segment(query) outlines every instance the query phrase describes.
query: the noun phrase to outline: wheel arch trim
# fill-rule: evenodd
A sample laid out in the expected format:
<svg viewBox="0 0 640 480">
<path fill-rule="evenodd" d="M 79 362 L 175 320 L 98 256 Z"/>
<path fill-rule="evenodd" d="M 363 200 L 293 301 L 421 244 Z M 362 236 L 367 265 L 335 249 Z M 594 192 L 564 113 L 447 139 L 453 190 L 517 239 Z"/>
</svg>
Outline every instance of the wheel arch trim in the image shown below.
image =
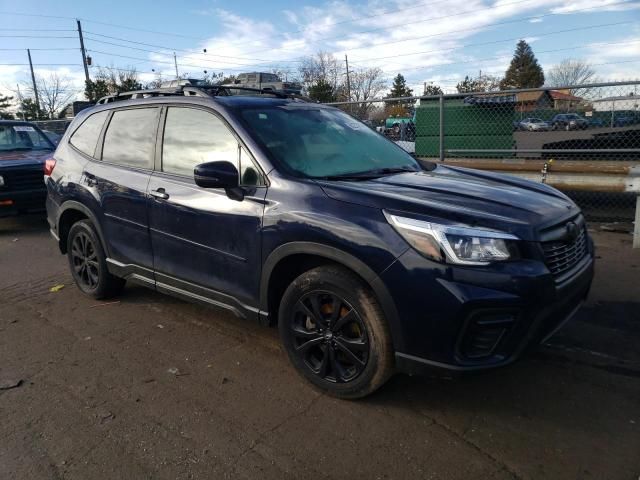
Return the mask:
<svg viewBox="0 0 640 480">
<path fill-rule="evenodd" d="M 268 315 L 269 287 L 273 271 L 280 262 L 293 255 L 306 254 L 325 258 L 348 268 L 361 277 L 373 291 L 377 298 L 384 313 L 392 335 L 393 342 L 396 347 L 401 344 L 401 330 L 399 326 L 399 315 L 394 301 L 388 289 L 376 273 L 362 261 L 350 254 L 340 249 L 323 244 L 312 242 L 289 242 L 278 247 L 270 253 L 263 265 L 260 284 L 260 313 L 264 316 Z"/>
<path fill-rule="evenodd" d="M 98 235 L 100 241 L 107 257 L 109 257 L 109 252 L 107 242 L 106 244 L 105 239 L 99 220 L 92 210 L 85 205 L 75 200 L 67 200 L 61 205 L 56 224 L 56 230 L 59 237 L 59 247 L 61 252 L 67 247 L 62 244 L 63 240 L 60 234 L 60 222 L 66 212 L 70 210 L 75 210 L 84 214 L 92 223 Z"/>
</svg>

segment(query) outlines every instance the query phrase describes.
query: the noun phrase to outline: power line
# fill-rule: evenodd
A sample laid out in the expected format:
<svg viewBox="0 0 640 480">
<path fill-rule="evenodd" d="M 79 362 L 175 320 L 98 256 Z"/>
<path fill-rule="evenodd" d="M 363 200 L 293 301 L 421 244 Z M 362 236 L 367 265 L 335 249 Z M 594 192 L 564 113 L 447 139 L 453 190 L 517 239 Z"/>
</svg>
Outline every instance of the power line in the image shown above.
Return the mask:
<svg viewBox="0 0 640 480">
<path fill-rule="evenodd" d="M 503 55 L 492 57 L 488 57 L 466 61 L 454 62 L 449 62 L 434 64 L 424 67 L 410 67 L 402 68 L 403 71 L 423 70 L 445 66 L 475 63 L 483 62 L 489 60 L 497 60 L 505 58 L 511 58 L 512 54 Z M 599 46 L 622 45 L 640 43 L 640 39 L 636 41 L 616 42 L 597 42 L 595 43 L 578 45 L 564 48 L 541 51 L 537 52 L 537 55 L 548 53 L 554 53 L 564 51 L 574 50 Z"/>
<path fill-rule="evenodd" d="M 35 63 L 32 65 L 37 66 L 78 66 L 77 63 Z M 0 63 L 0 66 L 29 66 L 29 63 Z"/>
<path fill-rule="evenodd" d="M 465 48 L 509 42 L 525 38 L 525 36 L 518 36 L 509 38 L 486 42 L 468 44 L 447 48 L 441 48 L 434 50 L 406 53 L 402 53 L 381 57 L 357 59 L 360 62 L 367 62 L 375 60 L 381 60 L 393 58 L 432 53 L 437 53 Z M 551 32 L 547 32 L 543 34 L 532 34 L 539 38 L 543 38 L 548 36 L 577 31 L 584 30 L 636 23 L 632 21 L 625 21 L 613 23 L 592 25 L 587 26 L 561 30 Z"/>
<path fill-rule="evenodd" d="M 9 31 L 28 32 L 32 31 L 39 32 L 71 32 L 75 31 L 71 29 L 44 29 L 40 28 L 36 29 L 27 29 L 19 28 L 21 29 L 4 28 L 0 28 L 0 31 Z"/>
<path fill-rule="evenodd" d="M 337 22 L 322 25 L 324 27 L 328 27 L 346 24 L 347 23 L 353 23 L 382 16 L 391 15 L 405 11 L 425 6 L 432 6 L 437 4 L 449 2 L 451 0 L 438 0 L 434 2 L 432 1 L 415 4 L 409 7 L 393 10 L 389 10 L 375 14 L 363 16 Z M 307 27 L 292 31 L 275 33 L 276 35 L 281 36 L 304 32 L 312 28 Z M 253 40 L 251 41 L 236 43 L 235 46 L 239 46 L 253 42 Z"/>
<path fill-rule="evenodd" d="M 427 35 L 410 37 L 399 40 L 378 42 L 358 47 L 348 49 L 348 51 L 367 49 L 375 46 L 396 44 L 410 41 L 436 37 L 457 33 L 471 32 L 484 29 L 491 27 L 524 22 L 533 19 L 538 19 L 552 16 L 565 15 L 564 13 L 548 13 L 546 14 L 540 14 L 492 23 L 473 28 L 466 28 Z M 344 35 L 323 38 L 309 43 L 314 44 L 327 40 L 342 38 L 355 34 L 369 33 L 373 31 L 385 30 L 405 25 L 425 22 L 430 20 L 454 17 L 470 13 L 474 14 L 480 11 L 493 9 L 493 7 L 489 8 L 472 10 L 438 17 L 429 17 L 407 23 L 407 22 L 365 31 L 354 32 Z M 189 50 L 134 41 L 119 37 L 115 37 L 92 32 L 84 31 L 87 33 L 105 38 L 115 39 L 123 42 L 175 51 L 181 51 L 194 54 L 193 50 Z M 239 55 L 231 56 L 215 55 L 224 58 L 230 58 L 240 60 L 245 60 L 263 62 L 269 62 L 269 60 L 250 58 Z M 247 54 L 269 51 L 274 51 L 289 50 L 297 47 L 269 48 L 247 52 Z M 600 5 L 573 10 L 572 14 L 588 11 L 600 8 Z M 291 60 L 280 60 L 276 63 L 294 63 L 299 61 L 304 57 L 295 57 Z M 532 0 L 516 0 L 518 1 L 502 4 L 501 6 L 521 3 Z M 608 4 L 610 6 L 629 3 L 625 0 Z M 234 43 L 235 46 L 243 44 L 241 43 Z M 331 53 L 340 53 L 336 51 Z"/>
<path fill-rule="evenodd" d="M 501 26 L 509 24 L 525 22 L 534 19 L 560 15 L 566 15 L 563 13 L 549 13 L 547 14 L 542 14 L 525 17 L 488 24 L 478 27 L 470 28 L 466 28 L 422 36 L 411 37 L 399 40 L 373 43 L 360 47 L 351 48 L 350 51 L 370 48 L 376 46 L 385 45 L 389 45 L 411 41 L 437 37 L 454 33 L 466 33 L 485 29 L 489 27 Z M 578 13 L 601 8 L 601 6 L 595 6 L 574 10 L 570 13 Z M 623 3 L 629 3 L 625 1 L 607 4 L 609 6 L 617 5 Z"/>
<path fill-rule="evenodd" d="M 479 12 L 490 10 L 495 10 L 496 7 L 492 6 L 490 7 L 464 11 L 451 14 L 433 17 L 429 17 L 409 22 L 405 22 L 394 24 L 384 27 L 380 27 L 372 29 L 348 33 L 330 37 L 326 37 L 318 39 L 311 43 L 319 43 L 329 40 L 333 40 L 361 34 L 387 30 L 394 28 L 422 23 L 433 20 L 439 20 L 449 18 L 458 17 L 467 14 L 476 14 Z M 500 4 L 501 7 L 529 2 L 537 0 L 516 0 L 511 2 Z M 249 52 L 247 54 L 257 53 L 272 49 L 262 49 Z M 284 50 L 287 48 L 282 48 L 279 50 Z"/>
<path fill-rule="evenodd" d="M 86 37 L 85 40 L 89 40 L 93 42 L 124 48 L 163 55 L 171 55 L 171 53 L 168 49 L 163 51 L 159 50 L 153 50 L 137 47 L 99 40 L 95 39 L 91 37 Z M 236 62 L 231 62 L 227 60 L 209 59 L 204 60 L 219 63 L 242 66 L 252 66 L 257 65 L 260 63 L 269 64 L 273 64 L 275 61 L 270 61 L 259 59 L 257 63 L 253 64 L 242 63 Z M 193 51 L 189 53 L 192 55 L 197 55 L 198 52 Z M 183 59 L 188 57 L 184 56 L 178 57 Z M 222 57 L 225 58 L 235 58 L 233 57 Z M 209 54 L 202 54 L 205 55 Z"/>
<path fill-rule="evenodd" d="M 124 38 L 111 36 L 84 30 L 84 33 L 103 38 L 107 38 L 133 44 L 157 48 L 168 51 L 178 51 L 190 54 L 195 54 L 200 53 L 192 49 L 186 49 L 176 48 L 168 46 L 164 46 L 129 40 Z M 232 56 L 206 53 L 210 55 L 218 57 L 261 62 L 269 62 L 270 60 L 251 58 L 236 56 Z M 108 44 L 110 42 L 103 41 L 90 37 L 86 37 L 86 39 L 90 39 L 97 42 Z M 123 45 L 116 45 L 126 48 L 133 48 Z M 164 53 L 154 51 L 146 50 L 155 53 Z M 290 60 L 286 60 L 283 62 L 290 62 Z M 138 49 L 141 50 L 145 49 Z"/>
<path fill-rule="evenodd" d="M 0 37 L 5 38 L 32 38 L 51 39 L 55 38 L 58 39 L 72 39 L 77 37 L 71 36 L 46 36 L 24 35 L 0 35 Z"/>
<path fill-rule="evenodd" d="M 6 15 L 23 16 L 35 17 L 46 18 L 69 19 L 75 19 L 72 17 L 64 16 L 60 16 L 41 14 L 32 14 L 13 12 L 0 11 L 0 14 Z"/>
<path fill-rule="evenodd" d="M 66 51 L 71 50 L 75 50 L 79 49 L 76 47 L 72 48 L 73 47 L 66 47 L 62 48 L 58 47 L 56 48 L 30 48 L 30 50 L 35 51 L 54 51 L 64 50 Z M 0 48 L 0 51 L 21 51 L 25 50 L 25 48 Z"/>
<path fill-rule="evenodd" d="M 167 64 L 173 65 L 175 61 L 153 60 L 145 59 L 138 57 L 117 54 L 91 49 L 88 51 L 95 53 L 112 56 L 136 60 L 140 60 L 144 62 L 154 64 L 154 63 Z M 197 68 L 205 70 L 206 69 L 217 69 L 220 67 L 203 65 L 187 64 L 181 63 L 181 66 L 186 67 Z M 240 72 L 245 71 L 245 69 L 231 68 L 224 68 L 228 70 Z M 251 64 L 246 66 L 252 66 Z"/>
</svg>

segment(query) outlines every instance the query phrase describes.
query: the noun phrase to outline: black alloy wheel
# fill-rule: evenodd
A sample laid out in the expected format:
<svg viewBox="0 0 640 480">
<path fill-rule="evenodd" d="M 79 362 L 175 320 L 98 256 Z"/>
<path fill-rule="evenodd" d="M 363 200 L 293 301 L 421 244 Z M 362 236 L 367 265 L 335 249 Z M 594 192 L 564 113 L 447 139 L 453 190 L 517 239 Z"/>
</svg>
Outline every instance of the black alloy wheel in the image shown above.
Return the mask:
<svg viewBox="0 0 640 480">
<path fill-rule="evenodd" d="M 92 223 L 88 220 L 80 220 L 71 226 L 67 239 L 67 256 L 72 275 L 77 286 L 82 292 L 96 299 L 102 299 L 111 297 L 120 293 L 125 284 L 125 280 L 112 275 L 108 270 L 106 256 L 99 237 Z"/>
<path fill-rule="evenodd" d="M 298 300 L 293 309 L 294 318 L 290 325 L 291 332 L 294 338 L 295 353 L 300 356 L 307 368 L 315 375 L 326 381 L 337 383 L 352 381 L 361 374 L 367 364 L 369 353 L 369 342 L 366 327 L 356 310 L 344 299 L 334 293 L 323 291 L 313 291 Z"/>
<path fill-rule="evenodd" d="M 98 285 L 100 273 L 100 267 L 95 246 L 92 240 L 86 232 L 79 232 L 73 237 L 71 252 L 71 258 L 76 280 L 82 283 L 83 290 L 94 290 Z"/>
<path fill-rule="evenodd" d="M 322 265 L 302 273 L 290 283 L 282 296 L 278 312 L 278 325 L 283 346 L 291 362 L 299 374 L 321 391 L 339 398 L 354 399 L 365 397 L 381 387 L 394 372 L 394 352 L 389 326 L 376 296 L 369 286 L 353 272 L 339 265 Z"/>
</svg>

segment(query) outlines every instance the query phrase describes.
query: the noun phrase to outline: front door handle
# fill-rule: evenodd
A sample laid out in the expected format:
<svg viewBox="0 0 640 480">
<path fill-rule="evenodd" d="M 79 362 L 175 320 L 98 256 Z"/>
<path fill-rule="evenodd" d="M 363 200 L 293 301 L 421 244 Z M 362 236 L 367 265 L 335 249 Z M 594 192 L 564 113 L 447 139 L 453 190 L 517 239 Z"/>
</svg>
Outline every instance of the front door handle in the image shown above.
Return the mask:
<svg viewBox="0 0 640 480">
<path fill-rule="evenodd" d="M 156 198 L 165 200 L 169 199 L 170 195 L 166 193 L 164 188 L 157 188 L 159 189 L 149 191 L 150 195 Z"/>
</svg>

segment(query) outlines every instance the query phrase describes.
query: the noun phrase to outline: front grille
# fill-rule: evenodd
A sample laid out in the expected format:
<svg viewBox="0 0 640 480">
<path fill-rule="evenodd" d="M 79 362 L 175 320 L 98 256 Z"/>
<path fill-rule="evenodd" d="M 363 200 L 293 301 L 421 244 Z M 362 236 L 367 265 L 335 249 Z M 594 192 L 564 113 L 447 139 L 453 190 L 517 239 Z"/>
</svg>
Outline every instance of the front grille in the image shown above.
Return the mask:
<svg viewBox="0 0 640 480">
<path fill-rule="evenodd" d="M 571 241 L 562 240 L 556 241 L 543 242 L 542 245 L 546 265 L 554 276 L 559 276 L 571 269 L 587 254 L 587 239 L 584 227 L 582 227 L 575 239 Z"/>
<path fill-rule="evenodd" d="M 3 176 L 5 180 L 5 188 L 10 191 L 19 191 L 30 190 L 45 189 L 43 176 L 44 174 L 42 169 L 32 169 L 30 170 L 25 170 L 11 171 L 4 173 L 3 171 Z"/>
</svg>

